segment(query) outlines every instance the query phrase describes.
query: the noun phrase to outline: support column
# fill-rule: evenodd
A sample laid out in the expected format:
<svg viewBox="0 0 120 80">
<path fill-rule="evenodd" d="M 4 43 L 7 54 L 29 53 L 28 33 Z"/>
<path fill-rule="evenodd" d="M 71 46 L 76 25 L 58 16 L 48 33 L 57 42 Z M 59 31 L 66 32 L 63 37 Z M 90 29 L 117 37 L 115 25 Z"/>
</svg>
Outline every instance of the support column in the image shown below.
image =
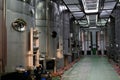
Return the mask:
<svg viewBox="0 0 120 80">
<path fill-rule="evenodd" d="M 96 55 L 96 30 L 93 30 L 92 33 L 92 54 L 95 55 Z"/>
<path fill-rule="evenodd" d="M 100 41 L 101 39 L 101 52 L 103 56 L 104 54 L 104 50 L 105 49 L 104 45 L 105 47 L 104 42 L 104 34 L 105 36 L 104 31 L 103 29 L 100 33 L 101 37 Z"/>
<path fill-rule="evenodd" d="M 0 73 L 5 72 L 5 68 L 7 61 L 7 37 L 6 24 L 5 26 L 6 22 L 6 0 L 0 0 L 1 4 L 0 2 L 1 7 L 0 5 L 1 9 L 0 7 Z"/>
<path fill-rule="evenodd" d="M 85 42 L 84 31 L 81 32 L 82 40 L 82 54 L 86 55 L 85 54 L 85 51 L 84 53 L 85 47 Z"/>
<path fill-rule="evenodd" d="M 97 34 L 97 51 L 98 49 L 97 54 L 100 55 L 101 55 L 101 42 L 100 37 L 101 39 L 100 35 L 100 31 L 98 31 Z"/>
<path fill-rule="evenodd" d="M 68 55 L 64 55 L 64 66 L 67 66 L 68 64 Z"/>
</svg>

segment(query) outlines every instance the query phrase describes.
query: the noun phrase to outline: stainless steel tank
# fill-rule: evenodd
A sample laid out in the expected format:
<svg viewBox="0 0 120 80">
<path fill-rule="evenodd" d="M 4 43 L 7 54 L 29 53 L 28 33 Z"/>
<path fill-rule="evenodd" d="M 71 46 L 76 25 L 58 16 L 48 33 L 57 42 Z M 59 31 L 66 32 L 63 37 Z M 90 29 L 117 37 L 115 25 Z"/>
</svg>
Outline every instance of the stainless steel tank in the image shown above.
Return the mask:
<svg viewBox="0 0 120 80">
<path fill-rule="evenodd" d="M 6 0 L 6 18 L 7 34 L 7 61 L 6 72 L 11 72 L 16 70 L 14 69 L 18 66 L 23 66 L 25 69 L 27 66 L 27 60 L 26 60 L 29 47 L 28 44 L 29 46 L 29 40 L 28 36 L 30 29 L 30 28 L 35 26 L 35 21 L 34 23 L 35 18 L 34 13 L 34 9 L 35 3 L 34 5 L 34 0 Z M 17 20 L 19 19 L 24 20 L 22 21 L 26 23 L 25 31 L 17 31 L 13 28 L 11 24 Z"/>
<path fill-rule="evenodd" d="M 40 49 L 41 57 L 45 57 L 46 55 L 46 58 L 50 58 L 48 59 L 55 58 L 56 56 L 56 52 L 57 48 L 56 39 L 52 37 L 52 32 L 55 32 L 53 31 L 57 32 L 56 29 L 56 23 L 57 23 L 55 18 L 56 18 L 58 11 L 57 13 L 58 8 L 58 4 L 57 6 L 56 2 L 48 0 L 36 0 L 36 25 L 39 29 L 40 33 L 40 38 L 39 36 L 40 40 Z"/>
<path fill-rule="evenodd" d="M 64 45 L 63 43 L 64 47 L 64 54 L 66 55 L 70 55 L 69 51 L 67 50 L 69 50 L 68 41 L 70 37 L 69 33 L 70 35 L 70 22 L 69 24 L 70 20 L 69 22 L 70 18 L 70 14 L 67 10 L 65 11 L 64 12 L 63 18 L 64 16 L 63 21 L 63 37 L 64 43 L 63 41 Z"/>
</svg>

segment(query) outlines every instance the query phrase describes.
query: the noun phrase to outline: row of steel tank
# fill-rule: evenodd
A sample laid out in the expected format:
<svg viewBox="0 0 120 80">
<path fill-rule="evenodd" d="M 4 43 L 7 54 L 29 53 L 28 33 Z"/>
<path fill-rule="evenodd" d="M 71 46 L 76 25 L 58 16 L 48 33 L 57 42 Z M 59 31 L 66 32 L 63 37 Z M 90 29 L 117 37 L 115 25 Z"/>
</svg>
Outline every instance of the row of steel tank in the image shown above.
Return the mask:
<svg viewBox="0 0 120 80">
<path fill-rule="evenodd" d="M 0 57 L 0 64 L 1 72 L 3 71 L 10 72 L 15 71 L 15 68 L 19 66 L 23 66 L 26 70 L 28 65 L 27 62 L 27 55 L 29 51 L 30 43 L 29 44 L 30 39 L 29 37 L 30 29 L 33 28 L 37 28 L 39 32 L 39 45 L 40 61 L 42 58 L 42 60 L 46 59 L 47 60 L 55 60 L 59 58 L 58 63 L 57 63 L 59 67 L 65 66 L 64 65 L 63 53 L 66 53 L 64 54 L 69 55 L 68 50 L 68 41 L 70 30 L 66 29 L 70 27 L 69 21 L 70 19 L 70 13 L 67 11 L 64 10 L 67 8 L 63 7 L 63 3 L 59 0 L 55 1 L 56 0 L 0 0 L 0 31 L 1 29 L 0 34 L 1 32 L 0 38 L 1 42 L 0 46 L 3 48 L 1 48 Z M 15 28 L 19 26 L 15 23 L 21 21 L 22 24 L 17 23 L 21 26 L 22 27 L 17 28 Z M 65 47 L 65 50 L 62 49 Z M 62 35 L 67 34 L 64 36 Z M 3 4 L 4 2 L 4 6 Z"/>
</svg>

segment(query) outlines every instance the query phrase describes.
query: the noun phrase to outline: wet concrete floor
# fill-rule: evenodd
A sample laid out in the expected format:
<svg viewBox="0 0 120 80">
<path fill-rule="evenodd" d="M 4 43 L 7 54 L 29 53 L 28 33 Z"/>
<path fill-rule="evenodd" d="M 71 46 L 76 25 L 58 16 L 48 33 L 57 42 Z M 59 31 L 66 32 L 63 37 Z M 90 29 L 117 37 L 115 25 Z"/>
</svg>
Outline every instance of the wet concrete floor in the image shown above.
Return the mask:
<svg viewBox="0 0 120 80">
<path fill-rule="evenodd" d="M 117 74 L 115 70 L 110 63 L 109 63 L 107 58 L 106 57 L 96 56 L 86 56 L 84 57 L 71 68 L 65 72 L 63 76 L 62 75 L 62 80 L 120 80 L 120 78 L 118 74 Z"/>
</svg>

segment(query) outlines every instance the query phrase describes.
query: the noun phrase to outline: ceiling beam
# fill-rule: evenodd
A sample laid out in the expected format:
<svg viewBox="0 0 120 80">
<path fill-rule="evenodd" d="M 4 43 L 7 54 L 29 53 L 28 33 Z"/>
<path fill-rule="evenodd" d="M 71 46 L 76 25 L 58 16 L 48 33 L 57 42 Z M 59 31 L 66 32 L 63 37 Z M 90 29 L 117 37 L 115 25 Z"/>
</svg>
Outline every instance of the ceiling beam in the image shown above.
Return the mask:
<svg viewBox="0 0 120 80">
<path fill-rule="evenodd" d="M 68 7 L 66 3 L 65 4 L 64 0 L 62 0 L 63 4 L 67 7 L 68 11 L 72 14 L 72 18 L 73 16 L 75 18 Z"/>
</svg>

